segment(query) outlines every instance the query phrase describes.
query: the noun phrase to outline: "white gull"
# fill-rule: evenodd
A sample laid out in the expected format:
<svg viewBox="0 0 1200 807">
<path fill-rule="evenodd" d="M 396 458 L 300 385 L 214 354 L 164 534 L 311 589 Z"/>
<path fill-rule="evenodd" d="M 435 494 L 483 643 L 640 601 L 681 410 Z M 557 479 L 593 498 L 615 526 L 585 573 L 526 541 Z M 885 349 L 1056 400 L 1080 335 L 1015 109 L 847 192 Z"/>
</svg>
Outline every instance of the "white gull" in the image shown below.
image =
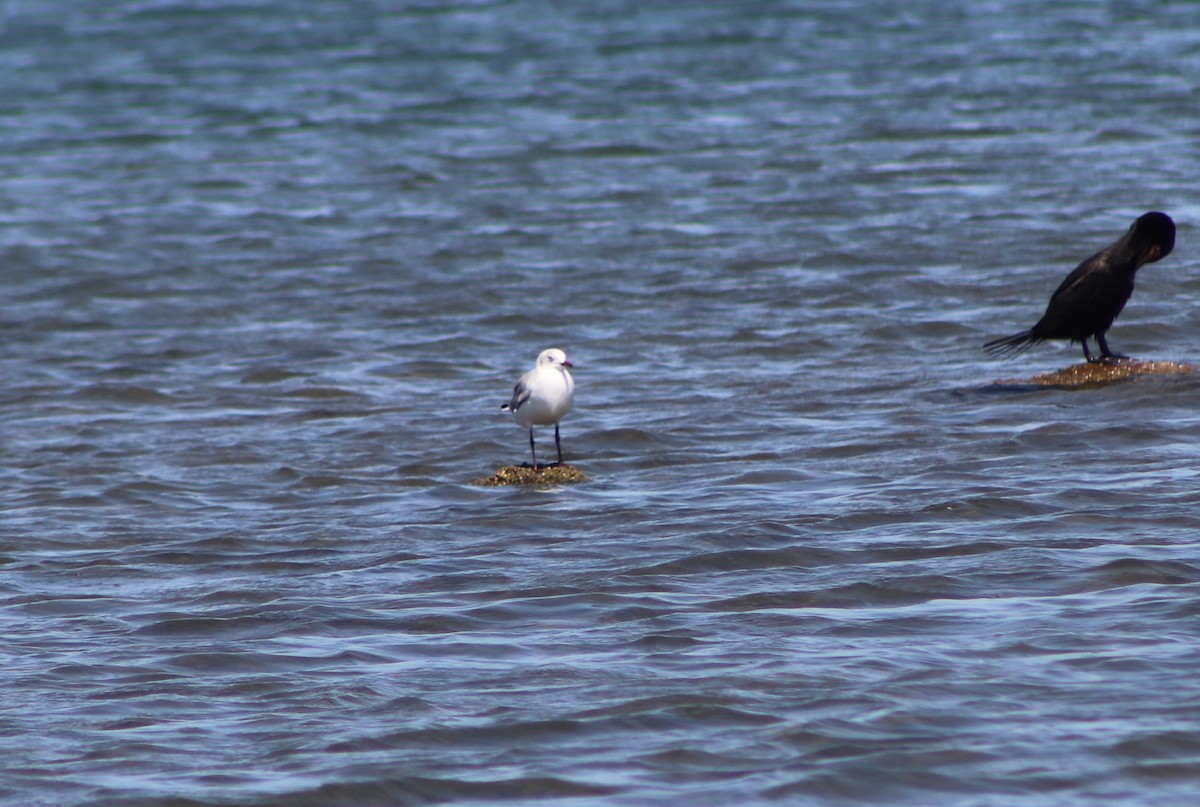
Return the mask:
<svg viewBox="0 0 1200 807">
<path fill-rule="evenodd" d="M 523 375 L 514 387 L 511 400 L 500 408 L 514 414 L 515 423 L 522 428 L 528 428 L 533 469 L 538 470 L 534 440 L 533 426 L 554 425 L 556 446 L 558 453 L 558 464 L 562 465 L 562 455 L 559 431 L 559 422 L 572 408 L 574 393 L 574 381 L 568 369 L 573 366 L 561 349 L 551 348 L 542 351 L 538 356 L 534 369 Z"/>
</svg>

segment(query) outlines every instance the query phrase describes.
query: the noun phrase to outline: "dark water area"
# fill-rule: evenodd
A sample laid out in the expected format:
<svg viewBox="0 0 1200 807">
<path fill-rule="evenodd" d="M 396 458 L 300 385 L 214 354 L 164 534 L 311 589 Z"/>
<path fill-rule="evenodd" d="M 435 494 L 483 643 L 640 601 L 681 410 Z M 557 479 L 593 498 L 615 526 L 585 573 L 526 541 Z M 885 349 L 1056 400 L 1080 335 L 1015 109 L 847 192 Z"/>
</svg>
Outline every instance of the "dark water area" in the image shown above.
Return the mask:
<svg viewBox="0 0 1200 807">
<path fill-rule="evenodd" d="M 1049 343 L 1007 364 L 988 359 L 981 343 L 1031 326 L 1063 276 L 1149 209 L 1169 212 L 1179 225 L 1176 252 L 1139 272 L 1137 292 L 1108 337 L 1114 348 L 1138 357 L 1200 364 L 1196 83 L 1200 70 L 1200 17 L 1192 3 L 912 3 L 188 2 L 169 0 L 84 4 L 33 0 L 0 8 L 0 749 L 3 804 L 155 807 L 532 803 L 616 805 L 672 804 L 1155 805 L 1192 803 L 1200 786 L 1199 377 L 1149 378 L 1082 391 L 993 385 L 1078 362 L 1078 347 Z M 565 453 L 592 481 L 558 488 L 476 488 L 470 481 L 528 456 L 526 438 L 498 409 L 541 349 L 562 346 L 576 365 L 576 408 L 561 425 Z"/>
</svg>

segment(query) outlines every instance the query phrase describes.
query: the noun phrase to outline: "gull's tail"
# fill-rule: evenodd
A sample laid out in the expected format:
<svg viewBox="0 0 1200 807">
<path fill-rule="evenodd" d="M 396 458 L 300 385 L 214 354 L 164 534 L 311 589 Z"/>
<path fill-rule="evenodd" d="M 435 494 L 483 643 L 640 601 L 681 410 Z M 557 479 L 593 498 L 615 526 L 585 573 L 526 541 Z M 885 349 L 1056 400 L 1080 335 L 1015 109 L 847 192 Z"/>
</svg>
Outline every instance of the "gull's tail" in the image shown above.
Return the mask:
<svg viewBox="0 0 1200 807">
<path fill-rule="evenodd" d="M 996 357 L 1011 358 L 1021 354 L 1042 340 L 1032 329 L 985 343 L 983 347 L 989 354 Z"/>
</svg>

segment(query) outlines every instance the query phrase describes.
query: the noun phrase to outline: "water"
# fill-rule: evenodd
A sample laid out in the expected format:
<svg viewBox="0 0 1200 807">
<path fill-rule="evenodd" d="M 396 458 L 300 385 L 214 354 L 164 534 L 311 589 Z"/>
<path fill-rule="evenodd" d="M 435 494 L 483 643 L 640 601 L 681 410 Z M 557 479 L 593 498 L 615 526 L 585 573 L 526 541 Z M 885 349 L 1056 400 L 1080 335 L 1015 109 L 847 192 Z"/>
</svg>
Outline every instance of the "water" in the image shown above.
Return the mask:
<svg viewBox="0 0 1200 807">
<path fill-rule="evenodd" d="M 29 1 L 0 10 L 0 264 L 3 268 L 0 586 L 0 800 L 13 805 L 377 805 L 441 803 L 1038 805 L 1190 803 L 1200 778 L 1200 654 L 1196 378 L 1147 380 L 1085 391 L 993 389 L 990 382 L 1076 363 L 1078 347 L 1046 345 L 1007 365 L 987 360 L 981 342 L 1030 326 L 1064 274 L 1150 208 L 1168 211 L 1180 225 L 1176 253 L 1139 273 L 1139 290 L 1109 336 L 1113 348 L 1148 358 L 1200 363 L 1194 79 L 1200 66 L 1200 27 L 1190 3 L 979 3 L 959 12 L 939 3 L 238 3 L 161 1 L 93 4 Z M 552 490 L 475 488 L 470 481 L 526 456 L 526 438 L 498 412 L 514 381 L 547 346 L 564 346 L 577 366 L 577 408 L 562 425 L 565 453 L 593 482 Z"/>
</svg>

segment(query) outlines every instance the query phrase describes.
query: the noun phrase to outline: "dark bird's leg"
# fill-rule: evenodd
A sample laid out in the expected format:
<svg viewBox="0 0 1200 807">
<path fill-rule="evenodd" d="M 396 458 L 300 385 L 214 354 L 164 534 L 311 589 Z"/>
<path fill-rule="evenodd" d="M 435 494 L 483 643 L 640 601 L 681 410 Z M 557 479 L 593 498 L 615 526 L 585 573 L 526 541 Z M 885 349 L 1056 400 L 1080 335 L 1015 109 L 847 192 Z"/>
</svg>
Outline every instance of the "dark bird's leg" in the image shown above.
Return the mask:
<svg viewBox="0 0 1200 807">
<path fill-rule="evenodd" d="M 1094 359 L 1089 350 L 1087 336 L 1085 336 L 1080 340 L 1085 358 L 1088 363 L 1095 363 L 1096 359 Z"/>
<path fill-rule="evenodd" d="M 1098 334 L 1096 338 L 1101 351 L 1101 360 L 1108 359 L 1126 359 L 1130 357 L 1121 354 L 1113 353 L 1108 346 L 1106 341 L 1105 334 Z"/>
<path fill-rule="evenodd" d="M 532 464 L 532 468 L 534 471 L 538 470 L 535 447 L 534 434 L 533 428 L 531 426 L 529 433 L 529 439 L 531 451 Z"/>
<path fill-rule="evenodd" d="M 555 427 L 555 439 L 558 456 L 558 464 L 562 465 L 563 462 L 558 424 L 556 422 Z"/>
</svg>

